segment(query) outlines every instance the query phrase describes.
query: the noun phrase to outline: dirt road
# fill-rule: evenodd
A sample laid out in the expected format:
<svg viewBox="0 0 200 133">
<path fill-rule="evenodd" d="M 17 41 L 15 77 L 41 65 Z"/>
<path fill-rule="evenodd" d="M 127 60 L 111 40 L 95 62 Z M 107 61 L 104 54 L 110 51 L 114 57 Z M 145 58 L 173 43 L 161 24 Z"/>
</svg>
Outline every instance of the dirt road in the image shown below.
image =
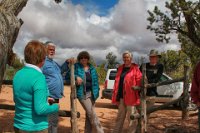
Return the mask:
<svg viewBox="0 0 200 133">
<path fill-rule="evenodd" d="M 168 129 L 169 132 L 174 133 L 197 133 L 197 116 L 190 117 L 188 120 L 184 121 L 181 120 L 181 111 L 175 110 L 162 110 L 151 114 L 148 127 L 148 133 L 163 133 Z M 105 133 L 111 133 L 113 128 L 114 128 L 117 111 L 116 107 L 112 105 L 110 100 L 102 99 L 99 98 L 96 103 L 96 112 L 105 130 Z M 9 132 L 13 132 L 13 123 L 14 111 L 11 111 L 0 109 L 0 133 Z M 1 91 L 0 98 L 0 104 L 5 104 L 14 105 L 13 98 L 12 90 L 11 86 L 3 86 L 2 93 Z M 59 123 L 58 133 L 70 133 L 70 119 L 71 118 L 61 117 L 60 116 Z M 66 86 L 64 91 L 65 97 L 61 100 L 60 104 L 62 110 L 70 110 L 70 98 L 69 100 L 70 92 L 70 88 Z M 84 133 L 84 127 L 85 113 L 78 101 L 78 110 L 81 114 L 81 116 L 78 121 L 78 125 L 79 127 L 80 133 Z M 127 125 L 127 120 L 124 125 L 124 129 Z M 126 132 L 125 128 L 122 132 Z M 190 112 L 193 113 L 195 112 Z"/>
</svg>

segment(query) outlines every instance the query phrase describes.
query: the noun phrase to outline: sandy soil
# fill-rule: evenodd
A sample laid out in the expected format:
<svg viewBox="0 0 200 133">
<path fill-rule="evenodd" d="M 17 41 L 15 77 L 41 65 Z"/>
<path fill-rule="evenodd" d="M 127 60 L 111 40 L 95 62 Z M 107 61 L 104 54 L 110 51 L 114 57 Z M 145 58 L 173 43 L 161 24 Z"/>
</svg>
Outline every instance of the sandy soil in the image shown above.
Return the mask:
<svg viewBox="0 0 200 133">
<path fill-rule="evenodd" d="M 148 126 L 148 133 L 165 133 L 167 129 L 171 131 L 167 132 L 174 133 L 197 133 L 197 116 L 193 116 L 188 119 L 189 120 L 182 121 L 181 116 L 181 111 L 177 110 L 163 110 L 152 113 L 151 115 Z M 113 128 L 114 128 L 117 111 L 116 106 L 112 105 L 110 100 L 102 99 L 98 99 L 96 103 L 96 112 L 101 122 L 101 123 L 105 130 L 105 133 L 111 133 Z M 11 132 L 13 132 L 13 123 L 14 111 L 12 111 L 0 109 L 0 133 Z M 14 105 L 13 98 L 12 90 L 12 86 L 3 86 L 2 91 L 0 94 L 0 104 L 3 104 Z M 70 133 L 70 118 L 62 117 L 60 117 L 59 122 L 59 124 L 58 133 Z M 70 102 L 69 98 L 70 94 L 70 88 L 66 86 L 64 91 L 65 97 L 61 100 L 60 104 L 62 110 L 70 110 Z M 79 103 L 78 101 L 78 111 L 80 112 L 81 116 L 78 120 L 78 127 L 81 133 L 85 132 L 84 131 L 85 112 Z M 127 125 L 127 122 L 125 122 L 124 127 L 128 126 Z M 123 130 L 124 133 L 127 130 Z M 192 113 L 196 113 L 194 112 L 189 112 Z"/>
</svg>

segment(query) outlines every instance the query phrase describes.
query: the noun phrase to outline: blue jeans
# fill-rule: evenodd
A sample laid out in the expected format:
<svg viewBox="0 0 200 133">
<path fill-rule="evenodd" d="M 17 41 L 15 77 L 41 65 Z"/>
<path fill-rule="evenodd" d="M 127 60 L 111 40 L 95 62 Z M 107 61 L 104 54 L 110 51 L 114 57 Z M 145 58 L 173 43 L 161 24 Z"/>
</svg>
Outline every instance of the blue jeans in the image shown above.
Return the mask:
<svg viewBox="0 0 200 133">
<path fill-rule="evenodd" d="M 58 112 L 52 114 L 51 115 L 50 113 L 48 117 L 49 121 L 48 133 L 57 133 L 58 123 L 59 115 L 58 117 Z"/>
</svg>

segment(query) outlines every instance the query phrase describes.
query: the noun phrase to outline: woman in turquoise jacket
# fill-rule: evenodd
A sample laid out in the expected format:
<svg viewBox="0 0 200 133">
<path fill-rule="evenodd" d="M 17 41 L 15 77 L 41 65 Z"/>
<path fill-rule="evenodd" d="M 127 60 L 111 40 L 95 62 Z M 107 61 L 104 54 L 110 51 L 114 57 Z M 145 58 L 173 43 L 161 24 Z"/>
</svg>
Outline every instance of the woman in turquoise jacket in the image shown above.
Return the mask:
<svg viewBox="0 0 200 133">
<path fill-rule="evenodd" d="M 83 52 L 80 52 L 77 58 L 78 62 L 75 65 L 75 78 L 76 82 L 77 96 L 81 104 L 85 110 L 86 112 L 85 129 L 85 133 L 104 133 L 103 129 L 96 114 L 94 110 L 95 106 L 95 102 L 99 96 L 99 89 L 98 76 L 95 68 L 89 63 L 90 57 L 89 53 L 85 51 L 81 51 Z"/>
<path fill-rule="evenodd" d="M 46 84 L 45 77 L 42 73 L 40 69 L 43 66 L 46 55 L 45 49 L 42 43 L 38 41 L 30 41 L 26 46 L 24 52 L 24 59 L 25 57 L 26 64 L 22 69 L 18 71 L 14 77 L 13 82 L 13 89 L 15 106 L 15 110 L 14 125 L 15 133 L 22 133 L 20 132 L 26 133 L 31 132 L 42 133 L 46 133 L 49 131 L 47 130 L 48 126 L 47 115 L 53 113 L 57 112 L 59 109 L 59 105 L 57 104 L 49 105 L 47 101 L 52 99 L 47 99 L 48 95 L 47 85 Z"/>
</svg>

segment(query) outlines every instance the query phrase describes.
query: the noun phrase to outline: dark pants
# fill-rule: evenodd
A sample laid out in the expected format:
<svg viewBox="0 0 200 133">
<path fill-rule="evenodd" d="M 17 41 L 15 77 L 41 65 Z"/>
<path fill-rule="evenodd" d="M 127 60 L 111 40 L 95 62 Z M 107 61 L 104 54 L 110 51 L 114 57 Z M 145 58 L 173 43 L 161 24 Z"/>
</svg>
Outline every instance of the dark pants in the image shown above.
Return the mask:
<svg viewBox="0 0 200 133">
<path fill-rule="evenodd" d="M 46 129 L 39 131 L 30 131 L 32 132 L 28 131 L 24 131 L 19 129 L 15 127 L 14 128 L 15 133 L 48 133 L 48 129 Z"/>
<path fill-rule="evenodd" d="M 154 88 L 148 88 L 147 91 L 146 95 L 149 96 L 157 96 L 158 95 L 157 91 L 157 87 L 152 87 Z"/>
</svg>

